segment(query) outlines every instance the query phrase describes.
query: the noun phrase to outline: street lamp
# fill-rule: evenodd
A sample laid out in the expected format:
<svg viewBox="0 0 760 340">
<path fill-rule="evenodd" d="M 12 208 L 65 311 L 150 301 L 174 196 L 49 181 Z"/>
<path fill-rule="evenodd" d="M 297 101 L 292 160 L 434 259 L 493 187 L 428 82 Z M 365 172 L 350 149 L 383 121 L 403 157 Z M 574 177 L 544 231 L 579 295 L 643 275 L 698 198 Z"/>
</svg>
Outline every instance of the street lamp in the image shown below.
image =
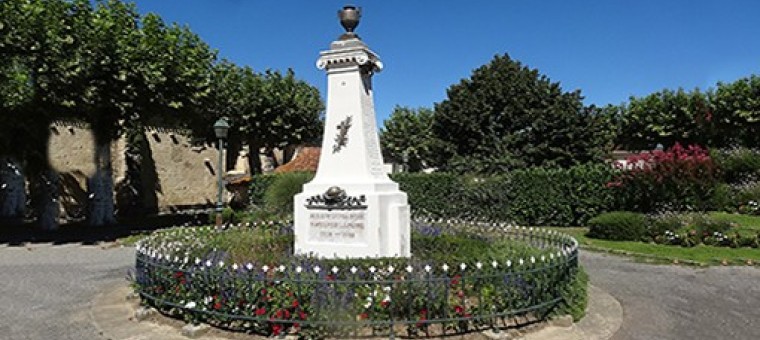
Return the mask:
<svg viewBox="0 0 760 340">
<path fill-rule="evenodd" d="M 213 126 L 215 134 L 219 141 L 218 146 L 219 155 L 217 172 L 218 178 L 218 196 L 216 210 L 216 226 L 217 228 L 221 227 L 222 223 L 223 199 L 223 179 L 222 175 L 223 165 L 224 140 L 227 139 L 230 126 L 225 118 L 218 119 Z"/>
</svg>

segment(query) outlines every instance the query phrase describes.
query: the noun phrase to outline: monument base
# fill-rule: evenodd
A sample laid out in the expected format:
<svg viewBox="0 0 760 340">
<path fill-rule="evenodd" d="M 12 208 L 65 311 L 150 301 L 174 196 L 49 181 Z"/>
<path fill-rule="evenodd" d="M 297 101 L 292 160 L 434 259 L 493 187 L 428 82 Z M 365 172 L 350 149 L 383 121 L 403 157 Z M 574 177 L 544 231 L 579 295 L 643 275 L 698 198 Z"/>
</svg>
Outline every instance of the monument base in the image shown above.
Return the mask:
<svg viewBox="0 0 760 340">
<path fill-rule="evenodd" d="M 294 197 L 295 211 L 294 221 L 295 235 L 295 249 L 297 254 L 310 254 L 317 257 L 326 258 L 398 257 L 410 257 L 410 234 L 409 230 L 410 214 L 406 193 L 396 190 L 383 192 L 361 193 L 350 186 L 340 187 L 345 190 L 345 197 L 338 200 L 324 202 L 321 198 L 325 196 L 325 190 L 306 190 Z"/>
</svg>

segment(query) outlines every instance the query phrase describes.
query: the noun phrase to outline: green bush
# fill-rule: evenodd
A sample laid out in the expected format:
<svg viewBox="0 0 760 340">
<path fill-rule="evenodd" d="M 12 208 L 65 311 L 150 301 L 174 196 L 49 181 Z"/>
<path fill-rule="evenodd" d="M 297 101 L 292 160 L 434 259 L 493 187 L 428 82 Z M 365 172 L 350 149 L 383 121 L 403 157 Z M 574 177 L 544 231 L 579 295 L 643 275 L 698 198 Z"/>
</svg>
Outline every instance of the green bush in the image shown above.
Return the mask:
<svg viewBox="0 0 760 340">
<path fill-rule="evenodd" d="M 614 212 L 604 213 L 588 221 L 588 225 L 589 229 L 588 236 L 594 238 L 619 241 L 639 241 L 646 235 L 648 222 L 647 217 L 639 213 L 618 211 Z"/>
<path fill-rule="evenodd" d="M 390 177 L 398 183 L 401 190 L 407 194 L 414 215 L 437 218 L 462 218 L 484 220 L 510 221 L 521 225 L 582 226 L 591 218 L 602 212 L 612 210 L 614 201 L 613 191 L 605 187 L 618 171 L 607 164 L 577 165 L 568 169 L 557 169 L 535 168 L 516 171 L 494 176 L 459 175 L 447 173 L 405 173 L 395 174 Z M 285 174 L 256 176 L 251 186 L 251 198 L 253 203 L 266 201 L 269 207 L 269 189 Z M 300 191 L 299 180 L 288 185 L 292 190 L 276 189 L 290 194 L 279 194 L 283 198 L 273 199 L 272 206 L 282 211 L 292 208 L 292 201 L 285 203 L 286 198 Z"/>
<path fill-rule="evenodd" d="M 419 173 L 398 173 L 391 176 L 393 180 L 399 183 L 400 190 L 406 192 L 414 213 L 421 215 L 432 217 L 448 217 L 452 216 L 452 210 L 461 196 L 462 180 L 460 176 L 444 173 L 433 173 L 429 174 Z"/>
<path fill-rule="evenodd" d="M 261 174 L 252 176 L 250 185 L 249 186 L 249 199 L 251 204 L 255 206 L 264 206 L 264 197 L 267 190 L 278 176 L 279 175 L 273 174 Z"/>
<path fill-rule="evenodd" d="M 739 183 L 744 182 L 749 179 L 751 180 L 760 177 L 760 150 L 743 147 L 738 148 L 717 150 L 713 150 L 709 153 L 718 166 L 721 171 L 722 180 L 728 183 Z"/>
<path fill-rule="evenodd" d="M 311 180 L 315 174 L 308 172 L 291 172 L 277 175 L 265 192 L 264 197 L 265 206 L 267 210 L 285 215 L 293 214 L 293 197 L 303 191 L 303 185 Z"/>
</svg>

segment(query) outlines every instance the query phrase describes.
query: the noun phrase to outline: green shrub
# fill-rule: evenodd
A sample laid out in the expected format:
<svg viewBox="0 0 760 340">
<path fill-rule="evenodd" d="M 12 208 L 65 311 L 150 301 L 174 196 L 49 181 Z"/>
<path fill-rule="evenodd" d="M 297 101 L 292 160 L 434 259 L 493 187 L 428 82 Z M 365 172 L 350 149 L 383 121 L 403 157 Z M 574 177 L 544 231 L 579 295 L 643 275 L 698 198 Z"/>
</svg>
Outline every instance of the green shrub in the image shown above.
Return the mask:
<svg viewBox="0 0 760 340">
<path fill-rule="evenodd" d="M 593 238 L 620 241 L 640 241 L 646 234 L 648 221 L 646 216 L 639 213 L 618 211 L 614 212 L 604 213 L 588 221 L 589 231 L 588 236 Z"/>
<path fill-rule="evenodd" d="M 292 214 L 293 210 L 293 197 L 303 191 L 303 185 L 311 180 L 315 174 L 308 172 L 291 172 L 277 175 L 265 192 L 264 199 L 266 209 L 270 211 L 286 215 Z"/>
<path fill-rule="evenodd" d="M 709 153 L 713 158 L 721 171 L 722 180 L 728 183 L 739 183 L 744 182 L 749 179 L 757 179 L 760 175 L 760 150 L 743 147 L 738 148 L 718 150 L 713 150 Z"/>
<path fill-rule="evenodd" d="M 592 217 L 600 213 L 611 209 L 614 200 L 612 194 L 605 186 L 613 177 L 617 170 L 606 164 L 589 164 L 563 169 L 531 168 L 493 176 L 469 176 L 440 173 L 429 174 L 417 173 L 394 175 L 393 179 L 399 182 L 400 188 L 408 193 L 410 205 L 415 212 L 423 211 L 434 217 L 454 217 L 487 220 L 510 221 L 524 225 L 541 225 L 564 226 L 582 225 Z"/>
<path fill-rule="evenodd" d="M 452 211 L 462 195 L 461 190 L 462 186 L 461 181 L 461 176 L 445 173 L 433 173 L 429 174 L 419 173 L 398 173 L 391 176 L 393 180 L 399 183 L 400 190 L 406 192 L 408 196 L 408 200 L 414 211 L 414 213 L 436 218 L 453 216 Z"/>
<path fill-rule="evenodd" d="M 249 199 L 251 204 L 255 206 L 262 206 L 264 203 L 264 197 L 267 190 L 278 176 L 279 175 L 273 174 L 261 174 L 252 176 L 250 185 L 249 186 Z"/>
</svg>

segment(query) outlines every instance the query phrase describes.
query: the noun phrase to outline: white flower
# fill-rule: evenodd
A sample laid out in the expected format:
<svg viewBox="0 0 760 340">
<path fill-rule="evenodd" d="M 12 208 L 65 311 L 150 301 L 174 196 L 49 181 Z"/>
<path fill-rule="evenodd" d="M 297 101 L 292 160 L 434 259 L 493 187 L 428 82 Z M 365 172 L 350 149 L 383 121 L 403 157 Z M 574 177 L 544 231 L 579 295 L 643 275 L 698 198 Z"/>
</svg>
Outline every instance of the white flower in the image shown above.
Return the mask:
<svg viewBox="0 0 760 340">
<path fill-rule="evenodd" d="M 236 271 L 240 268 L 239 267 L 237 263 L 235 263 L 232 265 L 232 269 Z"/>
<path fill-rule="evenodd" d="M 206 267 L 211 267 L 213 265 L 211 261 L 209 260 L 208 259 L 205 263 Z"/>
<path fill-rule="evenodd" d="M 431 267 L 430 265 L 426 265 L 424 268 L 426 272 L 430 272 L 432 268 Z"/>
<path fill-rule="evenodd" d="M 192 309 L 196 307 L 196 303 L 193 301 L 192 301 L 188 302 L 188 303 L 183 306 L 188 309 Z"/>
<path fill-rule="evenodd" d="M 335 274 L 337 274 L 339 270 L 336 266 L 333 266 L 332 268 L 332 272 Z"/>
<path fill-rule="evenodd" d="M 269 266 L 267 265 L 265 265 L 261 267 L 262 271 L 267 272 L 268 272 L 269 268 Z"/>
<path fill-rule="evenodd" d="M 301 273 L 302 272 L 302 268 L 301 266 L 297 266 L 295 270 L 296 270 L 297 273 Z"/>
<path fill-rule="evenodd" d="M 358 269 L 354 266 L 353 265 L 350 269 L 351 273 L 355 274 L 356 273 Z"/>
<path fill-rule="evenodd" d="M 248 271 L 253 270 L 253 268 L 254 268 L 252 263 L 248 262 L 250 263 L 248 263 L 245 265 L 246 269 L 250 270 Z"/>
<path fill-rule="evenodd" d="M 444 263 L 442 266 L 443 271 L 446 271 L 444 272 L 448 271 L 449 267 L 448 265 Z"/>
</svg>

